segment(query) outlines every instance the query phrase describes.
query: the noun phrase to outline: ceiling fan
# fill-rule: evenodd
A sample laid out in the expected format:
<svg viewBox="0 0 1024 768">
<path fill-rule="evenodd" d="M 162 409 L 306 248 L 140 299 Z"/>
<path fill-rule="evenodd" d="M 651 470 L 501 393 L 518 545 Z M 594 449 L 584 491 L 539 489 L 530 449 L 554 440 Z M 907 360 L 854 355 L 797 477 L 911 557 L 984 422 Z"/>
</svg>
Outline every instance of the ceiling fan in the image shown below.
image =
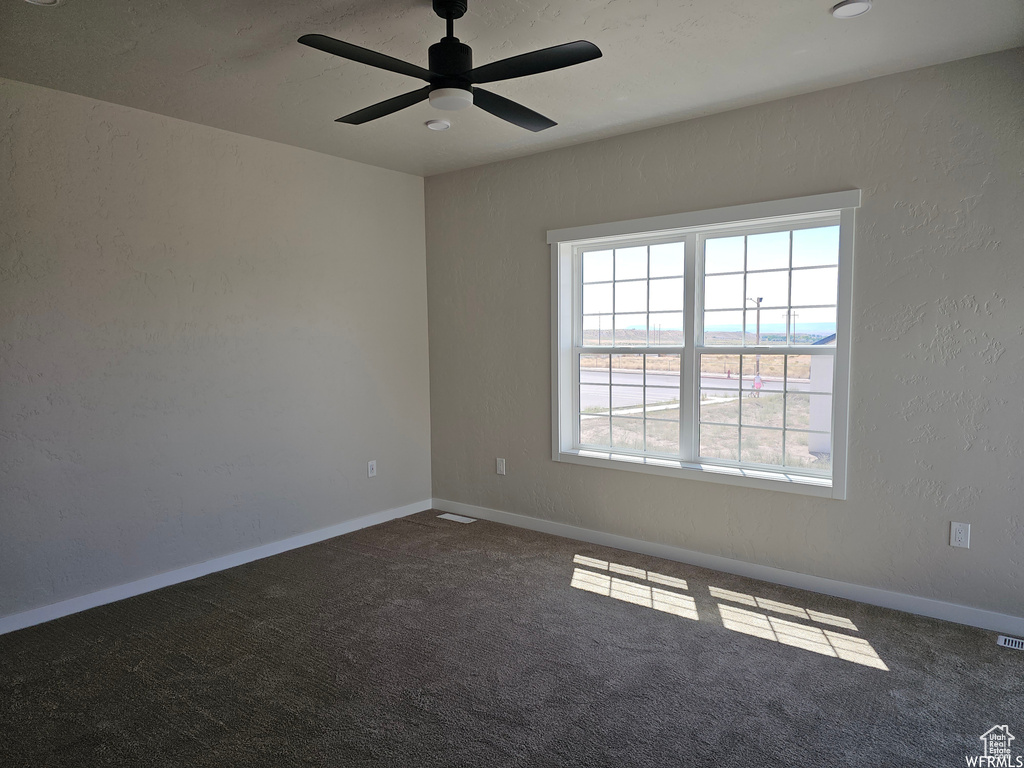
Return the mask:
<svg viewBox="0 0 1024 768">
<path fill-rule="evenodd" d="M 381 102 L 339 118 L 335 121 L 357 125 L 388 115 L 427 99 L 433 107 L 445 110 L 457 110 L 474 104 L 495 116 L 535 133 L 556 125 L 554 121 L 522 105 L 476 86 L 480 83 L 487 83 L 541 73 L 581 63 L 601 57 L 601 50 L 588 41 L 576 41 L 519 55 L 473 68 L 471 48 L 453 36 L 453 21 L 466 13 L 468 0 L 433 0 L 433 11 L 447 22 L 447 35 L 429 48 L 429 70 L 389 56 L 319 34 L 302 35 L 297 42 L 337 56 L 426 81 L 427 86 Z"/>
</svg>

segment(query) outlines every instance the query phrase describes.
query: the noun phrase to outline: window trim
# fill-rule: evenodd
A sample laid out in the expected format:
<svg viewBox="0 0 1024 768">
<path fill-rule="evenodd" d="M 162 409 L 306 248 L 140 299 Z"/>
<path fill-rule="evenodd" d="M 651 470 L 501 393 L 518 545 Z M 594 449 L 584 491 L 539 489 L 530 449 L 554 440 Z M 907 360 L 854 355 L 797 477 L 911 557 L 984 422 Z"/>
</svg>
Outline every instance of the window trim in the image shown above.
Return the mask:
<svg viewBox="0 0 1024 768">
<path fill-rule="evenodd" d="M 552 457 L 554 461 L 735 485 L 837 499 L 846 499 L 849 419 L 849 389 L 852 331 L 852 286 L 854 251 L 855 210 L 861 205 L 861 190 L 848 191 L 586 226 L 552 230 L 546 233 L 552 256 Z M 572 385 L 577 375 L 573 364 L 575 319 L 574 314 L 582 287 L 574 283 L 574 262 L 577 249 L 589 241 L 605 243 L 616 239 L 625 244 L 632 240 L 686 235 L 688 249 L 693 247 L 697 230 L 766 225 L 765 219 L 821 215 L 834 215 L 838 212 L 840 229 L 836 337 L 833 389 L 832 478 L 790 471 L 683 461 L 598 450 L 571 448 L 575 440 L 574 407 L 579 388 Z M 695 268 L 684 273 L 685 307 L 685 333 L 690 352 L 683 355 L 681 369 L 695 355 L 697 279 Z M 681 370 L 682 406 L 696 410 L 691 370 Z M 728 353 L 739 354 L 742 348 L 734 347 Z M 796 353 L 804 347 L 793 347 L 789 353 Z"/>
</svg>

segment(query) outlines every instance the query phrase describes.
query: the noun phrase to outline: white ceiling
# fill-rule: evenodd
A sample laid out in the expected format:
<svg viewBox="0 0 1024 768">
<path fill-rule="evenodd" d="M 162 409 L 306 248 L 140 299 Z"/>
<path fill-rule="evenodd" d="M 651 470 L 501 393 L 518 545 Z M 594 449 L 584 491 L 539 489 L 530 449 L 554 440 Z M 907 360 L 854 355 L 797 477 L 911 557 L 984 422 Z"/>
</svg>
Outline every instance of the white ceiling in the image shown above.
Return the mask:
<svg viewBox="0 0 1024 768">
<path fill-rule="evenodd" d="M 0 76 L 416 174 L 429 175 L 674 122 L 679 120 L 1024 44 L 1024 3 L 1020 0 L 879 0 L 865 17 L 839 22 L 828 13 L 831 0 L 469 0 L 469 14 L 456 22 L 455 35 L 473 47 L 475 65 L 568 41 L 587 39 L 601 47 L 603 58 L 570 68 L 488 86 L 490 90 L 518 101 L 560 123 L 536 135 L 475 109 L 443 114 L 424 103 L 363 126 L 336 124 L 336 117 L 421 86 L 422 82 L 344 60 L 295 43 L 302 33 L 321 33 L 425 66 L 428 46 L 444 35 L 444 22 L 433 14 L 429 0 L 66 0 L 57 8 L 40 8 L 19 0 L 0 0 Z M 443 134 L 427 130 L 423 123 L 434 116 L 452 120 L 452 128 Z"/>
</svg>

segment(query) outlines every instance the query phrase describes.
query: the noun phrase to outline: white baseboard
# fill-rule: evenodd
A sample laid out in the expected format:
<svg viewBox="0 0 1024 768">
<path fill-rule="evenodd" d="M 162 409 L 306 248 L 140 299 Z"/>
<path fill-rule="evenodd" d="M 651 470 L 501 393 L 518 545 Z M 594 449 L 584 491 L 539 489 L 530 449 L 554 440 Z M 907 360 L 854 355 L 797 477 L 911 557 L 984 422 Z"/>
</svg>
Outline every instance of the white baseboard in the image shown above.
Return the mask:
<svg viewBox="0 0 1024 768">
<path fill-rule="evenodd" d="M 693 551 L 663 544 L 658 544 L 479 506 L 434 498 L 432 507 L 439 510 L 638 553 L 774 583 L 975 627 L 1019 636 L 1024 635 L 1024 618 L 947 602 L 869 587 Z"/>
<path fill-rule="evenodd" d="M 430 509 L 431 499 L 421 501 L 367 515 L 324 528 L 195 564 L 84 595 L 0 618 L 0 635 L 130 597 L 227 569 L 368 527 Z"/>
</svg>

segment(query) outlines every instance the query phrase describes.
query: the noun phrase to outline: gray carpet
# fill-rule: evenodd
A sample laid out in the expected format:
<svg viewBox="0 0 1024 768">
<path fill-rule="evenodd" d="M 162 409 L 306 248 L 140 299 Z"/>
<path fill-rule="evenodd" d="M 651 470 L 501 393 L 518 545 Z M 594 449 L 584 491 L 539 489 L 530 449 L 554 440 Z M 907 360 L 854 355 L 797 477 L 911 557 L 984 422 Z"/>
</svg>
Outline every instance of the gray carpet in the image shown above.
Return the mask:
<svg viewBox="0 0 1024 768">
<path fill-rule="evenodd" d="M 1024 653 L 998 648 L 991 633 L 482 521 L 466 525 L 438 519 L 428 512 L 0 637 L 0 766 L 482 766 L 963 766 L 965 755 L 981 755 L 979 736 L 995 724 L 1008 724 L 1024 755 Z"/>
</svg>

